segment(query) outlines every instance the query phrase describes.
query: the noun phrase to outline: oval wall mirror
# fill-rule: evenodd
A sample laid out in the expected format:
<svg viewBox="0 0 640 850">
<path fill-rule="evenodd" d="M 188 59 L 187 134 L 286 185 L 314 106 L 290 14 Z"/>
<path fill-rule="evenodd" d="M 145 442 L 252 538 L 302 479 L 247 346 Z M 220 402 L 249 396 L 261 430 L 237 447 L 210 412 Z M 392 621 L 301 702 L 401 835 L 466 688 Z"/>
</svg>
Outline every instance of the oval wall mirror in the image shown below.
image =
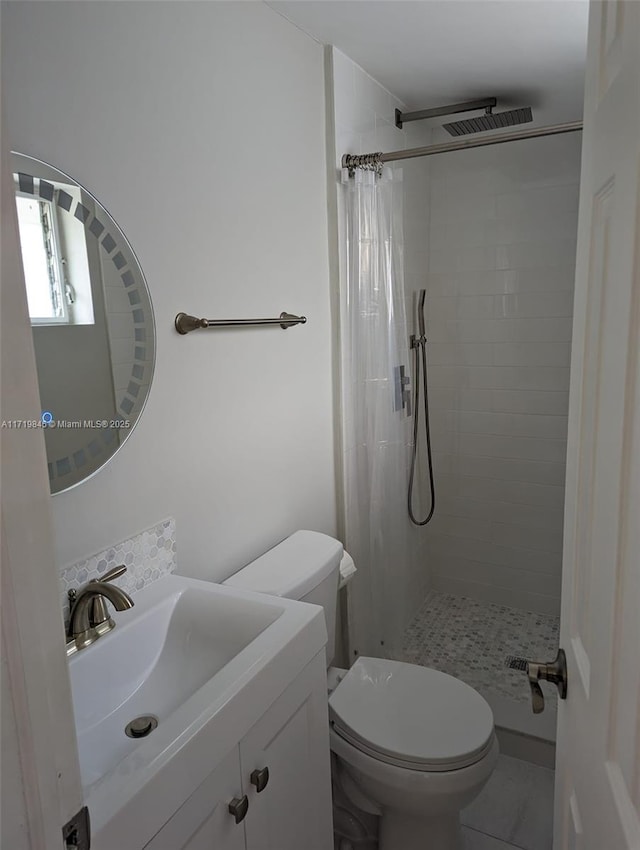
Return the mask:
<svg viewBox="0 0 640 850">
<path fill-rule="evenodd" d="M 21 248 L 38 375 L 51 493 L 57 493 L 69 489 L 94 474 L 116 453 L 131 433 L 142 412 L 150 388 L 155 358 L 155 332 L 151 301 L 143 272 L 126 237 L 101 203 L 72 178 L 48 164 L 21 154 L 11 153 Z"/>
</svg>

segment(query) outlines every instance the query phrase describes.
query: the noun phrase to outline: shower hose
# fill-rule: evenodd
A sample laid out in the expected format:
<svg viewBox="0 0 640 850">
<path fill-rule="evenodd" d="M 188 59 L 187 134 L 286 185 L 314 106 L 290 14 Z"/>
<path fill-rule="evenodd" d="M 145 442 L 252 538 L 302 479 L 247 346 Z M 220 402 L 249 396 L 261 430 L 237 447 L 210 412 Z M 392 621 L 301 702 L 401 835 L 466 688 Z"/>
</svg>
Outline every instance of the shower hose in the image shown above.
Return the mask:
<svg viewBox="0 0 640 850">
<path fill-rule="evenodd" d="M 423 332 L 419 337 L 412 338 L 412 346 L 415 352 L 414 387 L 414 398 L 413 441 L 408 492 L 408 511 L 411 521 L 418 526 L 426 526 L 433 516 L 435 508 L 435 491 L 432 458 L 429 415 L 427 366 L 426 349 L 426 337 Z M 423 401 L 425 424 L 425 432 L 430 492 L 430 508 L 425 518 L 421 519 L 416 517 L 413 510 L 413 492 L 417 460 L 418 437 L 420 410 L 420 366 L 422 362 Z"/>
</svg>

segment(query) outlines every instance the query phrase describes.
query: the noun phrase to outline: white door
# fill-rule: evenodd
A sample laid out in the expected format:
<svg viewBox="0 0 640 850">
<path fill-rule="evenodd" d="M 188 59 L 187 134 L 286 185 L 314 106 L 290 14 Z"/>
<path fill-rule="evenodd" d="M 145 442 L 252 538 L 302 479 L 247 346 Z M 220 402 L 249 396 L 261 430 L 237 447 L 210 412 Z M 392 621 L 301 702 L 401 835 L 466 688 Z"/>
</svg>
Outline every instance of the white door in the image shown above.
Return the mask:
<svg viewBox="0 0 640 850">
<path fill-rule="evenodd" d="M 45 449 L 42 429 L 25 427 L 26 423 L 40 420 L 40 406 L 32 335 L 25 292 L 18 235 L 15 204 L 6 139 L 6 125 L 3 125 L 2 168 L 2 232 L 0 313 L 1 416 L 4 425 L 0 432 L 1 475 L 2 609 L 2 760 L 3 804 L 0 845 L 12 850 L 60 850 L 63 846 L 62 828 L 81 808 L 83 803 L 56 566 L 53 555 L 53 534 Z"/>
<path fill-rule="evenodd" d="M 591 4 L 587 67 L 570 402 L 561 641 L 568 661 L 568 699 L 559 705 L 554 850 L 640 850 L 640 228 L 640 3 L 632 0 Z"/>
</svg>

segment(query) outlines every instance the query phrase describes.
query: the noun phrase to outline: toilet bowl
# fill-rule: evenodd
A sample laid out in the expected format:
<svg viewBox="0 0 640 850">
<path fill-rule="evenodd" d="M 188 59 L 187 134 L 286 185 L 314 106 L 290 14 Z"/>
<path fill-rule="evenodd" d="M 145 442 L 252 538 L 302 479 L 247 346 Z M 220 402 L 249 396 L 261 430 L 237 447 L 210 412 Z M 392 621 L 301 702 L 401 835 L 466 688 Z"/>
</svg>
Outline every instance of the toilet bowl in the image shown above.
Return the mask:
<svg viewBox="0 0 640 850">
<path fill-rule="evenodd" d="M 360 657 L 347 672 L 331 668 L 329 704 L 330 742 L 340 788 L 355 808 L 379 816 L 379 850 L 461 850 L 459 812 L 476 797 L 492 773 L 499 753 L 491 709 L 479 692 L 451 676 L 429 668 L 391 660 Z M 343 552 L 342 544 L 330 537 L 312 531 L 298 531 L 225 581 L 227 585 L 323 605 L 328 632 L 327 667 L 333 661 L 339 570 Z"/>
</svg>

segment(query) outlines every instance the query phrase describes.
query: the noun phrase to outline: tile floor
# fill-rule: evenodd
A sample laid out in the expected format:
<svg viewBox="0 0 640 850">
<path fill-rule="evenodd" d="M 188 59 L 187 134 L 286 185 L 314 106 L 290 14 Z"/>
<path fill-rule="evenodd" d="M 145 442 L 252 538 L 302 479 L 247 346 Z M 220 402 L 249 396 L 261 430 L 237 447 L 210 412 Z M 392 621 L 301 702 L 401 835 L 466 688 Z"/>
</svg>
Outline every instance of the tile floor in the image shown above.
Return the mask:
<svg viewBox="0 0 640 850">
<path fill-rule="evenodd" d="M 463 811 L 461 818 L 463 826 L 464 850 L 552 850 L 554 771 L 517 759 L 501 755 L 494 773 L 477 799 Z"/>
<path fill-rule="evenodd" d="M 557 652 L 559 633 L 559 618 L 530 612 L 431 590 L 419 611 L 405 631 L 402 647 L 392 654 L 392 658 L 435 668 L 455 676 L 468 683 L 484 695 L 491 694 L 526 703 L 530 701 L 530 692 L 525 672 L 508 668 L 505 663 L 507 656 L 519 656 L 529 659 L 551 660 Z M 557 708 L 557 690 L 544 684 L 546 710 L 555 712 Z"/>
</svg>

